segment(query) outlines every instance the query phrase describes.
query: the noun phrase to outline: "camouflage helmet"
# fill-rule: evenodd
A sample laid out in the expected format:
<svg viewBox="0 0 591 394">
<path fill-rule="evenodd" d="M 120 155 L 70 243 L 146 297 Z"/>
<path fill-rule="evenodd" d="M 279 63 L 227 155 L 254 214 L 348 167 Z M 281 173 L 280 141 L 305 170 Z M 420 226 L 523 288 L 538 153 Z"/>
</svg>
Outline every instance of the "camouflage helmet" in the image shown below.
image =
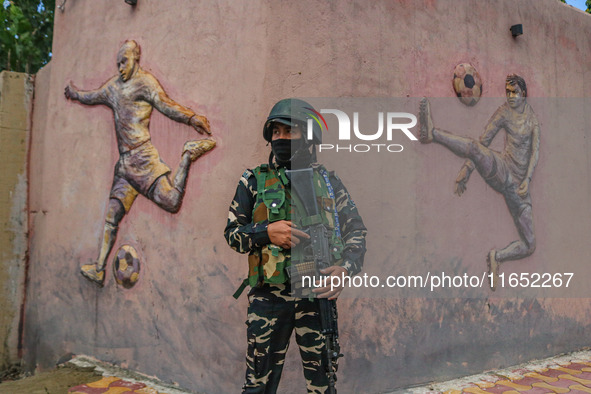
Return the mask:
<svg viewBox="0 0 591 394">
<path fill-rule="evenodd" d="M 278 122 L 292 127 L 297 124 L 301 127 L 304 139 L 307 143 L 320 144 L 322 141 L 321 129 L 317 121 L 314 117 L 319 117 L 314 113 L 316 112 L 310 104 L 300 99 L 291 98 L 281 100 L 275 104 L 271 110 L 263 129 L 263 136 L 266 141 L 272 142 L 272 134 L 271 123 Z M 307 140 L 307 125 L 308 119 L 312 119 L 313 131 L 313 141 Z"/>
</svg>

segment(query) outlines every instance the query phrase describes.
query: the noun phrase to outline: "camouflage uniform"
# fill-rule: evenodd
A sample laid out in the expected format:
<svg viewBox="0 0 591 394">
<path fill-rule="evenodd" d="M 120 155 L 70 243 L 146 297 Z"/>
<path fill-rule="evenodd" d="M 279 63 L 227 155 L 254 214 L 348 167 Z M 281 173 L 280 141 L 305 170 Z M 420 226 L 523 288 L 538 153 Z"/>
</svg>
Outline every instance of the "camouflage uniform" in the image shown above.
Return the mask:
<svg viewBox="0 0 591 394">
<path fill-rule="evenodd" d="M 296 341 L 300 350 L 308 393 L 325 393 L 328 387 L 328 380 L 326 374 L 326 359 L 324 337 L 322 333 L 317 300 L 295 298 L 290 295 L 291 290 L 289 280 L 284 283 L 270 283 L 266 283 L 253 287 L 250 292 L 247 325 L 247 334 L 248 346 L 246 358 L 247 364 L 246 379 L 242 393 L 276 393 L 292 331 L 296 331 Z M 271 245 L 267 232 L 268 220 L 254 220 L 258 212 L 253 212 L 257 199 L 257 178 L 252 170 L 246 170 L 240 179 L 234 199 L 231 204 L 225 234 L 228 244 L 239 253 L 249 253 L 249 259 L 261 255 L 262 249 Z M 362 267 L 365 250 L 365 241 L 366 229 L 350 196 L 338 177 L 331 173 L 330 182 L 334 190 L 336 209 L 338 213 L 344 247 L 340 264 L 352 275 L 359 273 Z M 289 251 L 280 252 L 280 258 L 289 259 Z"/>
</svg>

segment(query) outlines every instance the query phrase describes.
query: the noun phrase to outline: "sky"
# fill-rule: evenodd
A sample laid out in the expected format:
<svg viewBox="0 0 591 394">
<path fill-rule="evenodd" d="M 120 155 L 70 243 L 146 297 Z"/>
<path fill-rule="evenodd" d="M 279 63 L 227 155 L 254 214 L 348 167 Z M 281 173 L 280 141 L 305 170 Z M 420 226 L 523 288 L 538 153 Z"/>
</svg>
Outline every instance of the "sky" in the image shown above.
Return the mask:
<svg viewBox="0 0 591 394">
<path fill-rule="evenodd" d="M 586 10 L 585 0 L 566 0 L 566 3 L 580 9 L 584 11 Z"/>
</svg>

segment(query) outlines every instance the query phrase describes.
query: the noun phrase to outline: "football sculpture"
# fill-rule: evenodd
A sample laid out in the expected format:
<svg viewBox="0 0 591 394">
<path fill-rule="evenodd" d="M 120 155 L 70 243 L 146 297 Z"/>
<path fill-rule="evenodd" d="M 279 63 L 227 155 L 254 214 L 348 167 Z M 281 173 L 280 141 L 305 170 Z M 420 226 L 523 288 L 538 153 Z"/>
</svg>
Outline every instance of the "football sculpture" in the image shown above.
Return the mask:
<svg viewBox="0 0 591 394">
<path fill-rule="evenodd" d="M 456 66 L 454 70 L 453 83 L 454 89 L 458 98 L 459 98 L 462 103 L 469 106 L 473 106 L 478 102 L 482 92 L 482 81 L 480 75 L 472 65 L 467 63 L 463 63 Z"/>
<path fill-rule="evenodd" d="M 137 251 L 131 245 L 123 245 L 118 249 L 113 262 L 113 266 L 114 276 L 117 283 L 118 284 L 126 288 L 130 288 L 134 286 L 139 279 L 140 263 Z"/>
</svg>

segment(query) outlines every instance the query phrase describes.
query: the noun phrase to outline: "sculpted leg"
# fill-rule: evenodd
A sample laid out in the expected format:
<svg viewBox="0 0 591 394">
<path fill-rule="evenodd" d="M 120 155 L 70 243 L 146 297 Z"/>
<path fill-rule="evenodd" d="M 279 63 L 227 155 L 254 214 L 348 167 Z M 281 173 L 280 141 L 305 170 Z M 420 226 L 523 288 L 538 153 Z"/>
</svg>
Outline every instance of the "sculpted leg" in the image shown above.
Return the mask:
<svg viewBox="0 0 591 394">
<path fill-rule="evenodd" d="M 491 150 L 475 140 L 471 138 L 458 136 L 452 134 L 446 131 L 435 128 L 433 130 L 433 141 L 438 143 L 446 147 L 456 155 L 460 157 L 470 159 L 474 164 L 478 171 L 485 180 L 495 175 L 493 174 L 495 167 L 494 158 Z"/>
<path fill-rule="evenodd" d="M 420 110 L 419 115 L 420 121 L 419 138 L 422 143 L 427 143 L 436 142 L 446 147 L 456 155 L 460 157 L 469 159 L 474 163 L 476 168 L 483 178 L 487 179 L 494 175 L 495 166 L 493 154 L 491 150 L 472 138 L 462 137 L 434 127 L 432 119 L 430 106 L 427 98 L 422 98 L 420 105 Z"/>
<path fill-rule="evenodd" d="M 152 191 L 149 196 L 158 206 L 171 213 L 177 213 L 180 209 L 185 191 L 188 173 L 192 162 L 196 160 L 205 153 L 215 147 L 215 141 L 210 139 L 203 139 L 205 140 L 188 141 L 185 145 L 179 166 L 172 179 L 172 184 L 167 176 L 162 176 L 156 181 Z"/>
<path fill-rule="evenodd" d="M 184 195 L 188 172 L 190 165 L 190 161 L 188 157 L 184 155 L 173 178 L 174 184 L 171 183 L 167 175 L 164 175 L 157 179 L 153 187 L 153 191 L 149 194 L 149 198 L 155 202 L 160 207 L 170 213 L 177 213 L 181 206 Z"/>
<path fill-rule="evenodd" d="M 103 232 L 103 236 L 101 240 L 99 255 L 95 264 L 86 264 L 81 267 L 81 274 L 90 280 L 102 287 L 104 282 L 106 262 L 115 242 L 119 224 L 125 214 L 125 210 L 121 202 L 117 199 L 111 198 L 109 204 Z"/>
<path fill-rule="evenodd" d="M 528 206 L 523 209 L 521 213 L 513 217 L 519 233 L 520 240 L 513 242 L 501 250 L 496 252 L 496 256 L 499 263 L 504 261 L 521 259 L 531 255 L 535 250 L 536 244 L 533 225 L 532 206 Z"/>
</svg>

